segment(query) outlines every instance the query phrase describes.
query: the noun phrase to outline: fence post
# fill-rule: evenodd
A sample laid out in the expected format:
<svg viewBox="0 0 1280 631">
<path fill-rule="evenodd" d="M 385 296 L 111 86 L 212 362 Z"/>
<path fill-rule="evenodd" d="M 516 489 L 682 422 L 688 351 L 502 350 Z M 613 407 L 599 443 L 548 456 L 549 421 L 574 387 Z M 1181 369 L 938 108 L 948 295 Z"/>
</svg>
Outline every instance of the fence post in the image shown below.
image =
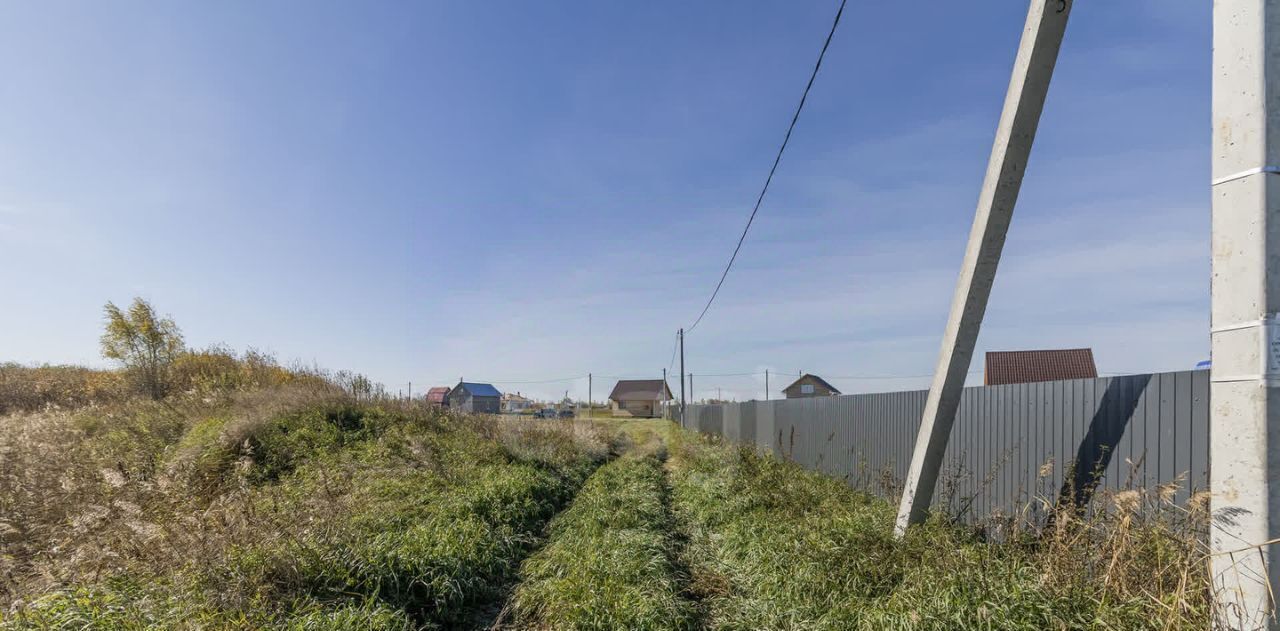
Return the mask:
<svg viewBox="0 0 1280 631">
<path fill-rule="evenodd" d="M 1073 0 L 1031 0 L 1028 14 L 992 150 L 942 344 L 941 351 L 917 438 L 894 530 L 901 537 L 909 524 L 922 522 L 927 515 L 963 387 L 1043 107 Z"/>
<path fill-rule="evenodd" d="M 1213 9 L 1211 313 L 1210 462 L 1212 571 L 1218 598 L 1216 625 L 1233 629 L 1280 628 L 1274 616 L 1273 590 L 1280 586 L 1278 578 L 1280 548 L 1268 543 L 1280 537 L 1280 388 L 1280 180 L 1275 179 L 1280 169 L 1280 85 L 1277 81 L 1280 65 L 1280 0 L 1216 0 Z"/>
</svg>

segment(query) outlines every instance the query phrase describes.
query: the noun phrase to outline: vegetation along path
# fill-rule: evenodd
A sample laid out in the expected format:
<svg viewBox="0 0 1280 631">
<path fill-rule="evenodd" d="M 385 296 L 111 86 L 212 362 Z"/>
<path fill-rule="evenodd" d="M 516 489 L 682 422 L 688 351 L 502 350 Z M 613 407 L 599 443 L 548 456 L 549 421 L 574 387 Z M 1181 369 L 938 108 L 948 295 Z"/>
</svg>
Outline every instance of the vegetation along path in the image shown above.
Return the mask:
<svg viewBox="0 0 1280 631">
<path fill-rule="evenodd" d="M 611 452 L 606 436 L 559 424 L 457 416 L 417 406 L 357 402 L 322 385 L 314 389 L 261 392 L 216 404 L 160 405 L 144 402 L 65 415 L 33 414 L 6 417 L 0 452 L 30 467 L 6 468 L 0 482 L 7 533 L 0 565 L 6 579 L 0 603 L 0 629 L 112 629 L 403 629 L 472 627 L 505 595 L 521 562 L 540 540 L 546 524 Z"/>
<path fill-rule="evenodd" d="M 1063 514 L 1053 530 L 995 543 L 938 515 L 900 542 L 892 538 L 893 505 L 781 459 L 716 443 L 663 421 L 543 421 L 456 415 L 438 409 L 363 398 L 320 378 L 303 378 L 272 368 L 281 383 L 268 387 L 203 391 L 199 396 L 121 401 L 67 411 L 13 411 L 0 419 L 0 629 L 288 629 L 409 631 L 423 629 L 938 629 L 1207 629 L 1211 596 L 1202 547 L 1205 511 L 1192 505 L 1167 511 L 1165 495 L 1120 494 L 1093 517 Z"/>
<path fill-rule="evenodd" d="M 681 596 L 682 582 L 675 569 L 674 538 L 665 501 L 664 471 L 657 453 L 631 453 L 601 468 L 588 480 L 570 507 L 551 523 L 549 544 L 523 564 L 523 580 L 517 589 L 513 603 L 517 627 L 568 629 L 628 629 L 649 630 L 689 628 L 692 617 L 692 605 Z"/>
</svg>

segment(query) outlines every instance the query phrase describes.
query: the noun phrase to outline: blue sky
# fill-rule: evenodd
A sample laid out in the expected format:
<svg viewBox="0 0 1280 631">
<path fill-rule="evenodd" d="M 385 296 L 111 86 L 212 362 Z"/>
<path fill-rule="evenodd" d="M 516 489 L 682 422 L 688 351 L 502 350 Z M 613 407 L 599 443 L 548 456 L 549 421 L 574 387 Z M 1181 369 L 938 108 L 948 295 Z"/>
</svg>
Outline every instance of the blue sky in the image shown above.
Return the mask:
<svg viewBox="0 0 1280 631">
<path fill-rule="evenodd" d="M 179 322 L 193 346 L 219 342 L 369 374 L 392 389 L 451 383 L 461 376 L 540 396 L 586 395 L 586 380 L 516 384 L 586 375 L 658 375 L 669 363 L 676 328 L 690 324 L 715 284 L 766 173 L 838 3 L 822 2 L 82 3 L 8 3 L 0 23 L 0 279 L 7 301 L 0 313 L 0 360 L 102 364 L 97 345 L 103 303 L 144 296 Z M 933 365 L 1025 13 L 1025 2 L 850 3 L 766 203 L 716 304 L 686 344 L 698 396 L 763 397 L 761 377 L 696 377 L 700 374 L 815 371 L 848 392 L 926 387 Z M 1092 346 L 1105 373 L 1187 369 L 1208 355 L 1210 2 L 1130 1 L 1076 4 L 977 350 Z M 602 399 L 613 382 L 601 376 L 594 397 Z"/>
</svg>

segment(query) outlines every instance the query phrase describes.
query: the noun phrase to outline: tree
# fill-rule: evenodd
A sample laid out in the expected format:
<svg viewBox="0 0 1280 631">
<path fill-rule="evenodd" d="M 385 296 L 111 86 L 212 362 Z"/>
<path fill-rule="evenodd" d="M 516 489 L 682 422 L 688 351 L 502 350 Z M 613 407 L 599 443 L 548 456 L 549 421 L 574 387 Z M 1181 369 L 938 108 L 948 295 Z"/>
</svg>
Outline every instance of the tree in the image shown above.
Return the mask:
<svg viewBox="0 0 1280 631">
<path fill-rule="evenodd" d="M 170 384 L 170 368 L 173 361 L 184 349 L 182 334 L 173 320 L 167 317 L 158 317 L 152 305 L 141 298 L 135 298 L 127 313 L 109 301 L 104 308 L 106 319 L 105 331 L 101 338 L 102 353 L 104 357 L 120 361 L 135 380 L 140 389 L 154 399 L 162 398 L 166 394 Z"/>
</svg>

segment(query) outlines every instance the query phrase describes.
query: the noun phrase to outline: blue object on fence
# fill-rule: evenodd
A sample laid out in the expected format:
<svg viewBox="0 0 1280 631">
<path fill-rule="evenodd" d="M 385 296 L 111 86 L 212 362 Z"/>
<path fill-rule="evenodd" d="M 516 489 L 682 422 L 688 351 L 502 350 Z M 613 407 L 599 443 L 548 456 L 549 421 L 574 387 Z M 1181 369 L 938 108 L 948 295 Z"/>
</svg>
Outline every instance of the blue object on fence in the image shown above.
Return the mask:
<svg viewBox="0 0 1280 631">
<path fill-rule="evenodd" d="M 1206 370 L 1210 369 L 1211 364 L 1211 360 L 1202 360 L 1196 364 L 1194 370 Z"/>
</svg>

